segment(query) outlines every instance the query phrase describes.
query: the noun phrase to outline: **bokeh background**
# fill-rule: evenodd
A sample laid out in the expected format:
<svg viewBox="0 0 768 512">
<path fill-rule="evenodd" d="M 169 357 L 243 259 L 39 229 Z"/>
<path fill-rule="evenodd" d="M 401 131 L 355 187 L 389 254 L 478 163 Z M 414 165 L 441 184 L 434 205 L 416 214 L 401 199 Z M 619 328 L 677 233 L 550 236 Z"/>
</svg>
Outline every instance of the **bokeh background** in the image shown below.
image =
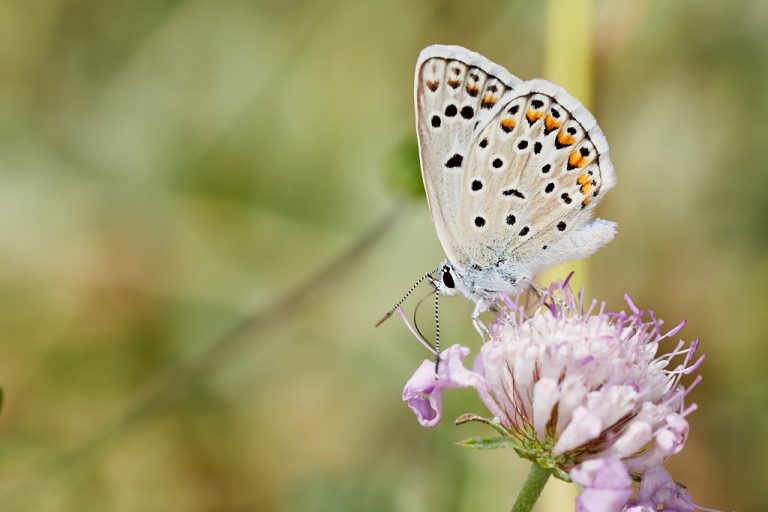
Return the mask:
<svg viewBox="0 0 768 512">
<path fill-rule="evenodd" d="M 422 197 L 404 198 L 414 166 L 412 72 L 420 48 L 436 42 L 462 44 L 489 56 L 523 79 L 542 76 L 570 84 L 555 61 L 574 60 L 581 40 L 589 50 L 576 89 L 593 110 L 608 138 L 620 183 L 601 205 L 601 217 L 619 221 L 620 235 L 580 270 L 590 294 L 620 309 L 624 292 L 671 323 L 688 318 L 683 337 L 701 337 L 706 355 L 688 447 L 667 465 L 699 503 L 726 510 L 768 510 L 768 337 L 765 329 L 768 295 L 768 6 L 764 0 L 579 1 L 585 15 L 560 25 L 550 19 L 562 2 L 496 1 L 430 1 L 2 0 L 0 11 L 0 376 L 6 402 L 0 418 L 0 511 L 455 511 L 508 510 L 529 466 L 508 452 L 467 452 L 453 443 L 484 430 L 445 422 L 435 430 L 423 430 L 399 398 L 404 383 L 426 354 L 395 319 L 374 330 L 372 324 L 416 278 L 443 257 Z M 443 303 L 444 342 L 478 343 L 466 319 L 472 307 L 462 300 Z M 556 481 L 548 486 L 537 511 L 573 510 L 573 487 Z M 483 408 L 470 391 L 448 394 L 446 419 Z"/>
</svg>

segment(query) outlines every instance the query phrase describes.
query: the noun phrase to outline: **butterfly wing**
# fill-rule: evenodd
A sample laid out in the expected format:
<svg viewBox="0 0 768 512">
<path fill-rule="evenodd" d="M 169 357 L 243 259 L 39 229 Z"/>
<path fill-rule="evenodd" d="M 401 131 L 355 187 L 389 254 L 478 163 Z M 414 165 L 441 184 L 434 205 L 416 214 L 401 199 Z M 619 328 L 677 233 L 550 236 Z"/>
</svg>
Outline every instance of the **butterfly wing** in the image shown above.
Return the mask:
<svg viewBox="0 0 768 512">
<path fill-rule="evenodd" d="M 471 256 L 459 218 L 465 178 L 470 172 L 468 168 L 471 141 L 484 126 L 494 117 L 513 89 L 522 82 L 506 70 L 478 54 L 457 46 L 433 45 L 421 51 L 416 67 L 415 86 L 416 116 L 422 174 L 430 210 L 439 239 L 447 256 L 455 265 L 460 266 Z"/>
<path fill-rule="evenodd" d="M 531 80 L 518 85 L 471 142 L 461 177 L 458 210 L 455 215 L 454 238 L 459 241 L 457 252 L 478 268 L 504 268 L 530 278 L 541 268 L 551 263 L 588 256 L 611 239 L 615 230 L 613 223 L 596 225 L 600 234 L 593 242 L 583 234 L 599 200 L 615 183 L 615 173 L 609 157 L 607 141 L 592 115 L 560 86 L 543 80 Z"/>
</svg>

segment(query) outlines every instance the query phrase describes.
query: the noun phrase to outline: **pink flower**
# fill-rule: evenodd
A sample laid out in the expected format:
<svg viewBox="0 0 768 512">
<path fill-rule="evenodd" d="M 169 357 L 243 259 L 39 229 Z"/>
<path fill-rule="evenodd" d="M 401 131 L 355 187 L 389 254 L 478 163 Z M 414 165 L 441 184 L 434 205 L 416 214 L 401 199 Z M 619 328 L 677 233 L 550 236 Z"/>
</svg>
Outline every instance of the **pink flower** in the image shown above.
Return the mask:
<svg viewBox="0 0 768 512">
<path fill-rule="evenodd" d="M 576 512 L 620 512 L 632 494 L 632 482 L 622 462 L 616 456 L 607 458 L 588 460 L 572 470 L 570 475 L 573 481 L 585 488 L 578 497 L 576 504 Z"/>
<path fill-rule="evenodd" d="M 634 499 L 627 501 L 632 493 L 631 480 L 624 465 L 616 458 L 605 458 L 585 461 L 571 471 L 572 480 L 585 488 L 577 498 L 576 512 L 694 512 L 698 509 L 711 511 L 712 510 L 695 505 L 684 487 L 674 482 L 666 470 L 661 466 L 656 466 L 647 470 L 643 475 L 637 495 Z"/>
<path fill-rule="evenodd" d="M 660 510 L 672 512 L 694 512 L 698 507 L 691 500 L 686 489 L 674 482 L 666 470 L 659 465 L 646 471 L 640 484 L 636 498 L 628 503 L 624 510 L 626 512 L 656 512 Z"/>
<path fill-rule="evenodd" d="M 583 291 L 576 296 L 566 282 L 552 285 L 547 293 L 529 305 L 525 294 L 497 305 L 500 311 L 491 326 L 490 340 L 483 345 L 471 371 L 462 364 L 470 349 L 455 345 L 443 353 L 439 376 L 435 377 L 433 361 L 425 361 L 407 384 L 402 396 L 423 426 L 435 426 L 440 420 L 444 389 L 474 386 L 493 418 L 482 421 L 492 421 L 518 454 L 546 468 L 552 468 L 556 475 L 585 486 L 577 502 L 577 512 L 643 512 L 663 505 L 664 510 L 690 512 L 693 506 L 684 489 L 673 482 L 659 465 L 684 448 L 688 433 L 687 415 L 697 409 L 695 405 L 685 406 L 685 396 L 701 379 L 697 376 L 687 388 L 681 384 L 681 378 L 696 371 L 704 357 L 694 357 L 699 342 L 678 342 L 665 352 L 660 345 L 678 333 L 684 322 L 664 333 L 660 319 L 637 308 L 629 296 L 625 296 L 629 312 L 607 312 L 605 303 L 583 301 Z M 641 475 L 645 472 L 637 498 L 629 502 L 632 491 L 629 473 Z"/>
<path fill-rule="evenodd" d="M 696 406 L 685 407 L 684 400 L 688 390 L 680 384 L 680 377 L 696 370 L 704 358 L 693 359 L 698 341 L 688 345 L 681 341 L 669 352 L 660 353 L 660 344 L 683 328 L 683 323 L 664 334 L 660 322 L 650 313 L 643 312 L 626 296 L 629 312 L 607 312 L 604 302 L 583 303 L 583 294 L 576 296 L 566 284 L 552 286 L 548 296 L 527 307 L 522 299 L 506 301 L 506 305 L 491 326 L 491 339 L 482 346 L 475 367 L 485 381 L 485 388 L 480 394 L 486 405 L 509 434 L 527 448 L 528 457 L 548 467 L 555 467 L 567 472 L 582 461 L 604 457 L 620 459 L 630 471 L 639 473 L 662 462 L 683 448 L 689 431 L 686 417 Z"/>
<path fill-rule="evenodd" d="M 442 398 L 444 390 L 471 386 L 481 389 L 485 386 L 482 377 L 476 373 L 465 368 L 462 362 L 471 350 L 456 344 L 441 353 L 441 362 L 438 375 L 435 375 L 435 362 L 430 360 L 425 360 L 406 384 L 402 397 L 409 407 L 416 415 L 420 425 L 427 427 L 435 427 L 440 420 L 442 411 Z"/>
</svg>

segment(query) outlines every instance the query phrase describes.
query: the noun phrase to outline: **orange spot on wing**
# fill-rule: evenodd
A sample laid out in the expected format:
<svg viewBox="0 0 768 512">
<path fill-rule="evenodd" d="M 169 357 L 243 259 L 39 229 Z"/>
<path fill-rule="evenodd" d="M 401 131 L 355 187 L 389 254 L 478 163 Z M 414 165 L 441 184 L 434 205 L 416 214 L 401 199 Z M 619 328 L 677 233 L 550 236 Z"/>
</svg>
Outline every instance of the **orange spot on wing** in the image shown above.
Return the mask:
<svg viewBox="0 0 768 512">
<path fill-rule="evenodd" d="M 488 108 L 494 105 L 497 101 L 497 100 L 494 96 L 490 95 L 484 95 L 481 101 L 481 107 Z"/>
<path fill-rule="evenodd" d="M 575 143 L 575 138 L 562 130 L 560 130 L 557 135 L 557 141 L 561 147 L 567 146 L 571 145 Z"/>
<path fill-rule="evenodd" d="M 542 117 L 543 113 L 538 111 L 533 110 L 529 110 L 526 114 L 526 118 L 527 118 L 530 124 L 532 124 Z"/>
<path fill-rule="evenodd" d="M 582 202 L 582 207 L 586 207 L 590 202 L 590 198 L 585 198 Z"/>
<path fill-rule="evenodd" d="M 572 151 L 569 156 L 568 163 L 568 168 L 572 169 L 577 167 L 579 168 L 584 166 L 586 162 L 586 157 L 581 155 L 580 151 Z"/>
<path fill-rule="evenodd" d="M 545 134 L 549 133 L 553 130 L 560 127 L 561 123 L 556 120 L 548 113 L 545 117 Z"/>
<path fill-rule="evenodd" d="M 595 183 L 590 177 L 587 173 L 582 173 L 577 177 L 577 182 L 580 186 L 581 193 L 585 195 L 590 193 L 595 185 Z M 589 201 L 587 198 L 587 204 Z"/>
<path fill-rule="evenodd" d="M 477 85 L 467 84 L 466 89 L 467 93 L 471 96 L 473 97 L 477 96 L 479 92 L 479 88 Z"/>
<path fill-rule="evenodd" d="M 461 80 L 452 79 L 448 79 L 447 82 L 447 83 L 450 87 L 454 89 L 458 88 L 461 84 Z"/>
<path fill-rule="evenodd" d="M 510 118 L 504 118 L 501 122 L 500 124 L 503 130 L 508 133 L 516 126 L 516 123 L 514 119 Z"/>
</svg>

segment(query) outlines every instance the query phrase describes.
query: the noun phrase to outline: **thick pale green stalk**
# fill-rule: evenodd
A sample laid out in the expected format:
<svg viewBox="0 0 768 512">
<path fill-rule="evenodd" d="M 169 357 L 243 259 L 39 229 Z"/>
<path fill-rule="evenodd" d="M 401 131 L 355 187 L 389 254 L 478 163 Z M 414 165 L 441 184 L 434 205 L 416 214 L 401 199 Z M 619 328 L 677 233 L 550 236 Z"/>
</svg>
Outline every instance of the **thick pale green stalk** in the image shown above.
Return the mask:
<svg viewBox="0 0 768 512">
<path fill-rule="evenodd" d="M 544 53 L 544 78 L 562 86 L 581 102 L 585 107 L 590 108 L 592 87 L 592 0 L 547 0 L 545 6 Z M 575 280 L 571 282 L 575 290 L 587 283 L 588 275 L 587 262 L 579 261 L 557 266 L 540 276 L 540 282 L 547 284 L 558 278 L 562 278 L 572 270 L 576 272 Z"/>
<path fill-rule="evenodd" d="M 591 110 L 592 98 L 592 38 L 593 0 L 546 0 L 545 8 L 544 53 L 544 78 L 559 84 L 565 88 L 587 108 Z M 562 278 L 571 271 L 576 271 L 574 279 L 571 283 L 576 289 L 587 284 L 589 277 L 588 261 L 582 260 L 561 265 L 545 272 L 540 278 L 540 282 L 549 283 L 555 279 Z M 576 486 L 556 486 L 547 498 L 544 509 L 553 511 L 572 510 L 576 494 Z"/>
<path fill-rule="evenodd" d="M 545 45 L 544 77 L 561 85 L 588 108 L 591 106 L 592 80 L 592 0 L 547 0 L 545 7 Z"/>
<path fill-rule="evenodd" d="M 512 508 L 512 512 L 530 512 L 538 499 L 547 481 L 552 473 L 552 469 L 544 468 L 534 462 Z"/>
</svg>

